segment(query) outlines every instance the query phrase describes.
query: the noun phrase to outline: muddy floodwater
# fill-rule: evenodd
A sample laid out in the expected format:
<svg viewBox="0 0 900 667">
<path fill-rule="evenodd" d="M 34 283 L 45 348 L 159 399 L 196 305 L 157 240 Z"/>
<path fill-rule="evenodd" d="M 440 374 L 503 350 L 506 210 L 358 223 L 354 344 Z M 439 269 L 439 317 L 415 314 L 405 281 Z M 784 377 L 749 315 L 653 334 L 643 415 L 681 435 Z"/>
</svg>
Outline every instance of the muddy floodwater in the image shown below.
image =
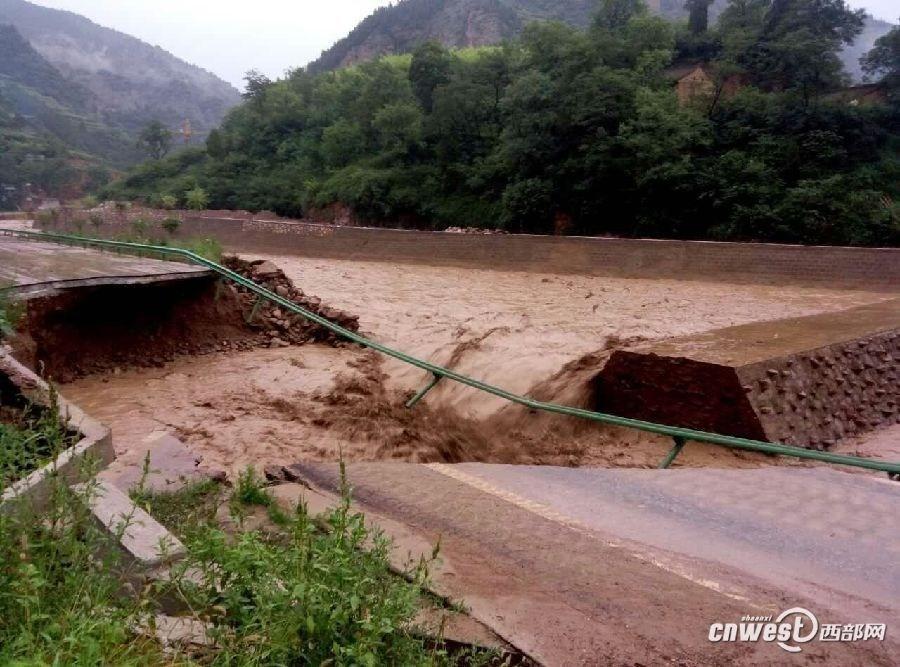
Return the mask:
<svg viewBox="0 0 900 667">
<path fill-rule="evenodd" d="M 669 445 L 664 439 L 565 418 L 534 414 L 468 388 L 443 381 L 414 411 L 403 408 L 404 399 L 428 381 L 423 372 L 350 346 L 338 348 L 312 344 L 298 347 L 252 350 L 178 359 L 158 369 L 118 369 L 115 373 L 84 378 L 63 387 L 64 394 L 113 429 L 116 447 L 124 462 L 142 456 L 148 438 L 163 431 L 178 434 L 204 459 L 204 465 L 233 473 L 241 467 L 315 460 L 489 461 L 567 465 L 656 466 Z M 751 322 L 836 311 L 888 298 L 888 294 L 809 288 L 571 276 L 269 256 L 302 290 L 359 317 L 361 330 L 384 343 L 512 391 L 572 405 L 585 405 L 589 380 L 600 370 L 611 349 L 636 341 L 670 337 Z M 755 466 L 772 459 L 692 444 L 679 462 L 683 465 Z"/>
</svg>

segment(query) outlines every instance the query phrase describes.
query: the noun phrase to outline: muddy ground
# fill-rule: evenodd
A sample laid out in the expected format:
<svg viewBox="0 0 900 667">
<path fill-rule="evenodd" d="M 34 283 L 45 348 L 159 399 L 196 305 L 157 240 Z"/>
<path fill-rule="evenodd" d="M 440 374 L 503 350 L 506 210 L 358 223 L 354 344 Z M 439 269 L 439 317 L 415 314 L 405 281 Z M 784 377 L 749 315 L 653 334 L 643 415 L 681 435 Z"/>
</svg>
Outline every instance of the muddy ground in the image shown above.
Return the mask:
<svg viewBox="0 0 900 667">
<path fill-rule="evenodd" d="M 167 431 L 181 435 L 204 459 L 204 465 L 233 473 L 242 467 L 319 460 L 479 461 L 604 466 L 656 466 L 667 450 L 668 441 L 635 432 L 530 412 L 456 384 L 442 383 L 416 409 L 407 411 L 402 403 L 428 379 L 423 372 L 357 348 L 310 344 L 272 349 L 233 350 L 200 357 L 179 357 L 155 369 L 119 368 L 114 373 L 83 378 L 62 387 L 66 396 L 112 427 L 118 452 L 126 460 L 142 455 L 141 446 L 152 432 Z M 360 318 L 361 330 L 388 344 L 510 390 L 571 405 L 590 406 L 590 382 L 614 348 L 635 341 L 662 338 L 754 321 L 834 311 L 887 298 L 886 294 L 819 289 L 569 276 L 268 256 L 306 293 Z M 772 459 L 691 443 L 679 464 L 693 466 L 753 466 L 772 463 Z"/>
</svg>

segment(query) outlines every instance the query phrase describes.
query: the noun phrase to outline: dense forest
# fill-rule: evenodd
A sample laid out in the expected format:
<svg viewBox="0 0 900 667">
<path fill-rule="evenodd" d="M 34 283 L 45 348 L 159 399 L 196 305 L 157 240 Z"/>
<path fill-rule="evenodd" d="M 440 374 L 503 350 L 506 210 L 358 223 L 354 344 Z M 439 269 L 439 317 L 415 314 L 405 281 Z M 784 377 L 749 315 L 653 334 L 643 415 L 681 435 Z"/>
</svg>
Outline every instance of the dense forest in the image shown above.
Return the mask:
<svg viewBox="0 0 900 667">
<path fill-rule="evenodd" d="M 900 243 L 900 29 L 881 38 L 863 62 L 874 83 L 860 99 L 848 90 L 838 53 L 863 29 L 863 14 L 849 9 L 843 0 L 731 0 L 714 26 L 709 27 L 707 0 L 688 0 L 689 21 L 678 25 L 648 14 L 639 0 L 603 0 L 589 30 L 554 23 L 532 23 L 517 41 L 496 47 L 449 51 L 434 43 L 421 44 L 410 56 L 391 56 L 338 71 L 315 74 L 298 69 L 276 83 L 257 75 L 249 76 L 245 103 L 232 111 L 204 148 L 145 164 L 105 191 L 104 196 L 155 201 L 205 190 L 211 208 L 267 209 L 294 216 L 339 202 L 365 222 L 441 229 L 450 226 L 496 227 L 514 231 L 872 245 Z"/>
</svg>

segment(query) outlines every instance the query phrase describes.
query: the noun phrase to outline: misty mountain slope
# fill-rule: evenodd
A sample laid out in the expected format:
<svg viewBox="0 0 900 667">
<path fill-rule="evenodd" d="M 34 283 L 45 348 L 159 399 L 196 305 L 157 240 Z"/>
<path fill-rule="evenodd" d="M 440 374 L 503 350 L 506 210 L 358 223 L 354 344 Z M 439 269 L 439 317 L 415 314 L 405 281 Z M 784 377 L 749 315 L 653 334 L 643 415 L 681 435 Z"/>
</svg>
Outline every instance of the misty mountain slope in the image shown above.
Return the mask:
<svg viewBox="0 0 900 667">
<path fill-rule="evenodd" d="M 424 41 L 435 40 L 449 47 L 481 46 L 495 44 L 517 36 L 528 22 L 539 20 L 557 20 L 579 27 L 587 27 L 597 6 L 597 0 L 402 0 L 396 4 L 379 8 L 307 67 L 314 73 L 347 66 L 383 55 L 408 52 Z M 842 57 L 848 73 L 857 81 L 863 78 L 858 59 L 871 49 L 876 39 L 891 30 L 891 24 L 870 18 L 858 40 L 843 52 Z M 647 0 L 651 11 L 674 20 L 685 18 L 684 0 Z M 715 20 L 727 4 L 727 0 L 715 0 L 710 9 L 710 17 Z"/>
<path fill-rule="evenodd" d="M 362 22 L 346 37 L 324 52 L 320 58 L 309 65 L 310 72 L 318 72 L 345 66 L 382 55 L 409 51 L 422 41 L 435 40 L 448 46 L 461 47 L 495 44 L 518 35 L 527 23 L 536 20 L 559 20 L 584 27 L 589 23 L 596 0 L 405 0 L 394 5 L 380 8 Z"/>
<path fill-rule="evenodd" d="M 44 58 L 68 80 L 90 91 L 109 122 L 133 131 L 156 118 L 175 128 L 189 118 L 197 135 L 203 135 L 218 124 L 229 109 L 241 100 L 238 91 L 211 73 L 180 60 L 162 49 L 125 34 L 98 25 L 74 13 L 41 7 L 22 0 L 0 0 L 0 23 L 12 24 Z"/>
<path fill-rule="evenodd" d="M 54 139 L 66 147 L 106 159 L 113 164 L 126 166 L 139 158 L 132 138 L 122 130 L 108 126 L 98 113 L 98 102 L 90 91 L 76 83 L 69 81 L 25 40 L 13 26 L 0 24 L 0 105 L 5 121 L 0 128 L 0 133 L 7 134 L 13 131 L 21 137 L 33 136 L 38 143 Z"/>
</svg>

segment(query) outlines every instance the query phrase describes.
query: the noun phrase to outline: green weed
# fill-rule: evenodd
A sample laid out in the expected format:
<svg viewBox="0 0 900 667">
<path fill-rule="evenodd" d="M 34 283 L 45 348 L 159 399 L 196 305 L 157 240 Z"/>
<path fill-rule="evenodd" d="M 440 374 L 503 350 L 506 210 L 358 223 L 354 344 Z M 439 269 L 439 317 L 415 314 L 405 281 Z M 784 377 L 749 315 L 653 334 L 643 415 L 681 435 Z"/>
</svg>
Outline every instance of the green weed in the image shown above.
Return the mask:
<svg viewBox="0 0 900 667">
<path fill-rule="evenodd" d="M 4 285 L 0 285 L 0 339 L 13 336 L 18 325 L 25 313 L 25 307 L 23 303 L 11 299 L 4 290 Z"/>
</svg>

